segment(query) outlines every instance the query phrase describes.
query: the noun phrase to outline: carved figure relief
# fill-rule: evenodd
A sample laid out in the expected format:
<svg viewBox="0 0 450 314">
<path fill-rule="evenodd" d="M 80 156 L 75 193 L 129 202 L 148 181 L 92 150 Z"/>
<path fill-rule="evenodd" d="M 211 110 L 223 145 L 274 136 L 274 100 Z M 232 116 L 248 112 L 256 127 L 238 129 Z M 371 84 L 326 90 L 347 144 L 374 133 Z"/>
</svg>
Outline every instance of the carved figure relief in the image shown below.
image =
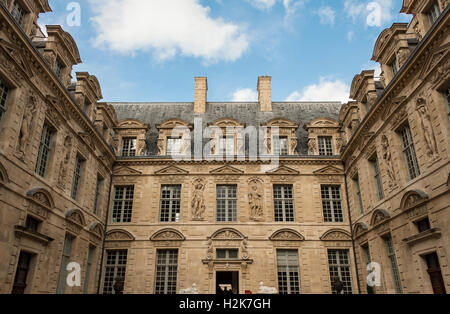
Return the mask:
<svg viewBox="0 0 450 314">
<path fill-rule="evenodd" d="M 240 246 L 241 251 L 241 255 L 243 260 L 247 260 L 249 258 L 248 251 L 248 244 L 246 239 L 244 239 L 241 243 L 241 248 Z"/>
<path fill-rule="evenodd" d="M 397 56 L 399 67 L 403 67 L 402 66 L 406 61 L 408 58 L 410 54 L 409 49 L 405 48 L 403 48 L 398 51 Z"/>
<path fill-rule="evenodd" d="M 143 140 L 139 140 L 137 146 L 137 155 L 139 156 L 143 156 L 145 155 L 146 143 L 145 139 L 141 139 Z"/>
<path fill-rule="evenodd" d="M 392 159 L 389 142 L 387 137 L 385 136 L 387 135 L 383 135 L 382 138 L 381 142 L 383 153 L 383 159 L 385 160 L 387 169 L 389 187 L 393 187 L 396 186 L 396 179 L 395 172 Z"/>
<path fill-rule="evenodd" d="M 291 151 L 294 155 L 295 154 L 298 143 L 298 142 L 295 136 L 291 137 Z"/>
<path fill-rule="evenodd" d="M 66 136 L 64 143 L 64 150 L 65 154 L 63 160 L 61 161 L 58 179 L 58 186 L 59 186 L 63 188 L 65 187 L 66 178 L 67 176 L 67 172 L 68 162 L 69 164 L 72 148 L 72 139 L 70 136 Z"/>
<path fill-rule="evenodd" d="M 163 138 L 159 138 L 157 142 L 158 151 L 158 155 L 161 156 L 163 156 L 165 154 L 165 150 L 164 145 L 165 142 Z"/>
<path fill-rule="evenodd" d="M 311 155 L 315 155 L 317 150 L 317 146 L 316 139 L 314 138 L 310 138 L 308 142 L 309 154 Z"/>
<path fill-rule="evenodd" d="M 256 221 L 260 221 L 263 220 L 263 202 L 262 197 L 263 199 L 263 193 L 261 190 L 262 183 L 260 178 L 253 178 L 249 180 L 249 191 L 250 189 L 248 196 L 249 200 L 250 216 L 250 220 Z"/>
<path fill-rule="evenodd" d="M 194 188 L 193 197 L 191 203 L 193 220 L 196 221 L 200 221 L 204 219 L 204 213 L 206 208 L 205 205 L 203 193 L 205 188 L 205 179 L 203 178 L 198 178 L 193 182 Z"/>
<path fill-rule="evenodd" d="M 207 258 L 208 259 L 213 259 L 214 255 L 214 251 L 213 242 L 210 238 L 208 241 Z"/>
<path fill-rule="evenodd" d="M 26 150 L 27 145 L 29 140 L 30 134 L 36 111 L 35 96 L 30 96 L 29 100 L 25 108 L 24 113 L 23 119 L 19 135 L 18 148 L 17 146 L 18 156 L 22 161 L 23 160 Z"/>
<path fill-rule="evenodd" d="M 343 139 L 342 137 L 337 137 L 336 140 L 336 145 L 337 153 L 339 153 L 339 155 L 344 144 Z"/>
<path fill-rule="evenodd" d="M 436 140 L 434 130 L 432 124 L 430 115 L 428 109 L 426 105 L 426 100 L 420 96 L 417 100 L 417 104 L 416 109 L 419 115 L 427 149 L 427 153 L 430 158 L 434 161 L 439 158 Z"/>
</svg>

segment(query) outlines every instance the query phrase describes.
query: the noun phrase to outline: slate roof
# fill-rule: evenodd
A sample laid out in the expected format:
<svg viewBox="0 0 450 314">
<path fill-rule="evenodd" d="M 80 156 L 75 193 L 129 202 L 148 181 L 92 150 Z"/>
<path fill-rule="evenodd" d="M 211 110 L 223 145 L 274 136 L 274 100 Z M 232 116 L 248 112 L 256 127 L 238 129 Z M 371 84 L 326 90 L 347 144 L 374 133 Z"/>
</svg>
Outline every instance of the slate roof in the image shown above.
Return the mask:
<svg viewBox="0 0 450 314">
<path fill-rule="evenodd" d="M 262 124 L 276 118 L 283 118 L 288 119 L 299 125 L 297 132 L 297 136 L 299 143 L 297 150 L 300 155 L 307 155 L 307 133 L 302 126 L 317 118 L 325 117 L 339 120 L 339 114 L 342 104 L 339 102 L 274 102 L 272 105 L 272 112 L 260 112 L 258 102 L 211 102 L 206 104 L 206 114 L 194 114 L 194 103 L 188 102 L 186 103 L 107 103 L 114 107 L 119 121 L 125 119 L 136 119 L 142 122 L 150 125 L 151 129 L 147 136 L 147 155 L 152 156 L 157 156 L 157 139 L 158 135 L 156 125 L 164 122 L 170 119 L 181 119 L 193 125 L 195 117 L 202 117 L 204 128 L 210 123 L 222 118 L 232 118 L 247 126 L 253 126 L 258 127 Z"/>
</svg>

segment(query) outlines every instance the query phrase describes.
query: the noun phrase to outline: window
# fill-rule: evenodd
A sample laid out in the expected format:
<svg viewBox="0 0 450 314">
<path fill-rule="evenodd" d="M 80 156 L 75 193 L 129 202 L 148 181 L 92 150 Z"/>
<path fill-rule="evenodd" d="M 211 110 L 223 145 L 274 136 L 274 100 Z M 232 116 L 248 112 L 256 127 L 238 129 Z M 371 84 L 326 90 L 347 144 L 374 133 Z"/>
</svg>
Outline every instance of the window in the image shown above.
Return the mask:
<svg viewBox="0 0 450 314">
<path fill-rule="evenodd" d="M 22 27 L 23 27 L 26 12 L 23 8 L 18 1 L 14 1 L 13 7 L 11 13 L 12 16 L 15 21 Z"/>
<path fill-rule="evenodd" d="M 426 13 L 428 17 L 431 26 L 432 25 L 433 25 L 438 18 L 441 13 L 439 5 L 437 1 L 434 1 L 434 2 L 430 8 Z"/>
<path fill-rule="evenodd" d="M 219 138 L 219 154 L 222 156 L 233 156 L 234 154 L 234 137 L 221 137 L 223 138 Z"/>
<path fill-rule="evenodd" d="M 406 162 L 407 171 L 408 171 L 409 180 L 413 179 L 420 175 L 420 171 L 418 165 L 415 150 L 411 133 L 409 125 L 405 125 L 398 131 L 401 137 L 403 148 L 403 152 Z"/>
<path fill-rule="evenodd" d="M 168 137 L 167 140 L 166 155 L 179 155 L 181 152 L 181 147 L 182 139 L 180 138 L 176 138 Z"/>
<path fill-rule="evenodd" d="M 349 255 L 349 251 L 345 250 L 329 249 L 328 252 L 328 258 L 331 283 L 336 279 L 339 279 L 343 284 L 343 289 L 342 294 L 352 294 L 352 285 L 350 265 Z M 338 292 L 332 287 L 332 293 L 335 294 Z"/>
<path fill-rule="evenodd" d="M 392 75 L 394 76 L 398 73 L 398 69 L 397 60 L 396 56 L 394 54 L 394 57 L 390 64 L 389 65 L 392 71 Z"/>
<path fill-rule="evenodd" d="M 81 177 L 83 169 L 84 163 L 84 159 L 79 155 L 76 156 L 74 171 L 72 186 L 72 190 L 71 195 L 72 199 L 76 200 L 78 196 L 81 182 Z"/>
<path fill-rule="evenodd" d="M 355 189 L 355 194 L 359 208 L 360 212 L 360 214 L 363 214 L 364 211 L 363 206 L 362 196 L 361 194 L 359 178 L 357 175 L 353 180 Z"/>
<path fill-rule="evenodd" d="M 447 105 L 448 117 L 450 120 L 450 87 L 445 90 L 444 95 Z M 3 97 L 1 99 L 3 102 Z M 0 119 L 1 121 L 1 117 L 0 115 Z"/>
<path fill-rule="evenodd" d="M 122 141 L 122 156 L 125 157 L 134 157 L 136 154 L 136 138 L 123 138 Z"/>
<path fill-rule="evenodd" d="M 0 78 L 0 123 L 7 109 L 6 104 L 9 91 L 8 87 L 4 84 L 2 80 Z"/>
<path fill-rule="evenodd" d="M 55 63 L 54 72 L 58 78 L 59 79 L 63 78 L 62 77 L 62 73 L 64 68 L 64 66 L 60 60 L 58 58 Z"/>
<path fill-rule="evenodd" d="M 361 246 L 363 257 L 365 260 L 366 265 L 370 264 L 371 262 L 371 258 L 369 245 L 367 243 Z M 375 286 L 371 287 L 372 286 L 367 285 L 367 290 L 368 294 L 374 294 L 375 292 Z M 367 272 L 367 276 L 369 274 L 368 270 Z"/>
<path fill-rule="evenodd" d="M 14 283 L 13 285 L 12 294 L 24 294 L 27 286 L 27 280 L 28 274 L 30 270 L 30 263 L 33 256 L 32 254 L 21 251 L 19 256 L 19 260 L 17 266 Z"/>
<path fill-rule="evenodd" d="M 88 255 L 87 262 L 85 278 L 84 283 L 83 293 L 86 294 L 88 293 L 89 286 L 90 276 L 91 271 L 94 257 L 95 253 L 96 247 L 92 245 L 89 245 Z"/>
<path fill-rule="evenodd" d="M 230 222 L 237 221 L 237 185 L 218 185 L 216 189 L 217 205 L 217 222 Z"/>
<path fill-rule="evenodd" d="M 332 139 L 332 137 L 318 137 L 319 153 L 319 155 L 324 156 L 333 156 Z"/>
<path fill-rule="evenodd" d="M 397 265 L 395 250 L 392 242 L 392 238 L 391 235 L 387 235 L 389 236 L 384 237 L 384 239 L 387 251 L 387 256 L 389 260 L 390 264 L 391 271 L 392 277 L 393 282 L 396 293 L 401 294 L 402 292 L 400 277 Z"/>
<path fill-rule="evenodd" d="M 420 220 L 415 223 L 418 229 L 419 233 L 424 232 L 430 229 L 431 228 L 429 218 L 427 217 Z"/>
<path fill-rule="evenodd" d="M 166 185 L 161 186 L 161 193 L 160 216 L 160 222 L 180 222 L 180 213 L 181 191 L 181 185 L 176 185 L 172 186 Z"/>
<path fill-rule="evenodd" d="M 276 222 L 294 222 L 294 216 L 293 193 L 293 185 L 274 185 L 273 189 L 274 197 L 274 213 Z"/>
<path fill-rule="evenodd" d="M 178 250 L 157 250 L 156 265 L 155 288 L 155 294 L 176 294 L 177 274 Z"/>
<path fill-rule="evenodd" d="M 105 274 L 103 286 L 103 294 L 113 294 L 114 290 L 113 289 L 114 284 L 117 278 L 125 279 L 126 272 L 127 256 L 127 250 L 106 250 L 106 257 Z"/>
<path fill-rule="evenodd" d="M 288 137 L 284 136 L 276 137 L 275 135 L 274 140 L 274 154 L 276 155 L 285 156 L 289 154 L 288 143 Z"/>
<path fill-rule="evenodd" d="M 325 222 L 344 222 L 343 216 L 341 194 L 339 186 L 321 186 L 322 206 L 323 204 L 324 218 Z"/>
<path fill-rule="evenodd" d="M 39 224 L 40 226 L 41 221 L 38 220 L 31 216 L 27 216 L 26 221 L 25 228 L 30 231 L 35 232 L 37 233 L 39 229 Z"/>
<path fill-rule="evenodd" d="M 40 144 L 38 153 L 38 157 L 35 172 L 42 177 L 45 177 L 48 167 L 49 159 L 51 150 L 52 138 L 54 133 L 50 126 L 45 123 L 43 129 L 41 136 Z"/>
<path fill-rule="evenodd" d="M 66 281 L 67 275 L 68 273 L 66 269 L 68 264 L 70 263 L 71 254 L 74 237 L 68 234 L 66 234 L 63 248 L 61 265 L 60 267 L 59 278 L 58 280 L 56 293 L 59 294 L 64 294 L 66 285 Z"/>
<path fill-rule="evenodd" d="M 300 292 L 299 264 L 298 259 L 298 250 L 285 250 L 277 249 L 277 266 L 278 278 L 279 294 L 299 294 Z"/>
<path fill-rule="evenodd" d="M 216 255 L 217 259 L 237 259 L 238 257 L 238 249 L 217 249 L 216 251 Z"/>
<path fill-rule="evenodd" d="M 134 194 L 134 186 L 116 186 L 115 189 L 114 202 L 113 200 L 112 223 L 120 223 L 131 222 L 132 211 Z"/>
<path fill-rule="evenodd" d="M 95 193 L 94 204 L 94 208 L 93 212 L 97 215 L 98 214 L 98 210 L 99 202 L 101 195 L 101 190 L 103 185 L 104 179 L 99 176 L 97 176 L 96 188 Z"/>
<path fill-rule="evenodd" d="M 90 104 L 90 103 L 87 97 L 85 99 L 83 110 L 86 114 L 89 114 Z"/>
<path fill-rule="evenodd" d="M 377 155 L 374 155 L 370 161 L 371 164 L 373 169 L 374 178 L 378 200 L 380 200 L 384 199 L 384 192 L 381 177 L 379 166 L 379 163 Z"/>
</svg>

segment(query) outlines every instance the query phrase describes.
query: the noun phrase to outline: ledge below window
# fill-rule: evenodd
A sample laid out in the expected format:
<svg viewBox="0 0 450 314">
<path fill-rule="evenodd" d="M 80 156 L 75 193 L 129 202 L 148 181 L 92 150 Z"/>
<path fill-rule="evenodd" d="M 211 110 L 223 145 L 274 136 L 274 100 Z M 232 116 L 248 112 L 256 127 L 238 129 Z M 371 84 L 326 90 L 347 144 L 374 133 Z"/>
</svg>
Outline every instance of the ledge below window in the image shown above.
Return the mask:
<svg viewBox="0 0 450 314">
<path fill-rule="evenodd" d="M 441 230 L 438 228 L 433 228 L 428 230 L 412 236 L 404 239 L 402 240 L 410 246 L 415 245 L 415 244 L 429 239 L 436 238 L 440 238 L 441 236 Z"/>
<path fill-rule="evenodd" d="M 33 240 L 40 242 L 45 245 L 49 245 L 47 244 L 55 239 L 52 238 L 47 236 L 40 233 L 29 230 L 23 226 L 16 225 L 14 228 L 15 229 L 15 233 L 17 237 L 27 237 Z"/>
</svg>

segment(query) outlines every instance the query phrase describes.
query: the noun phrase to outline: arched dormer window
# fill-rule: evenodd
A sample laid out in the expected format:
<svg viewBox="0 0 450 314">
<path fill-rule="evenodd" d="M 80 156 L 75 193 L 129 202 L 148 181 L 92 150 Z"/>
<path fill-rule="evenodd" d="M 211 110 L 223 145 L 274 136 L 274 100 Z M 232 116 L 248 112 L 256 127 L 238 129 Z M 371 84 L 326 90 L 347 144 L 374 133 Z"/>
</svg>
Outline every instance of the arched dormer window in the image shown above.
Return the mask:
<svg viewBox="0 0 450 314">
<path fill-rule="evenodd" d="M 115 132 L 114 147 L 116 154 L 123 157 L 127 157 L 144 156 L 146 149 L 146 134 L 150 127 L 146 124 L 134 119 L 126 119 L 118 122 L 117 127 L 114 128 Z"/>
<path fill-rule="evenodd" d="M 212 155 L 231 156 L 240 155 L 244 153 L 243 149 L 245 140 L 243 132 L 245 125 L 238 122 L 237 120 L 229 118 L 222 118 L 208 125 L 211 130 L 211 141 L 212 145 L 211 150 Z"/>
<path fill-rule="evenodd" d="M 191 138 L 190 133 L 193 128 L 191 124 L 179 119 L 171 119 L 155 126 L 158 130 L 158 138 L 157 142 L 158 150 L 158 156 L 186 155 L 190 155 L 191 143 Z"/>
<path fill-rule="evenodd" d="M 298 140 L 296 134 L 299 125 L 287 119 L 279 118 L 274 119 L 266 123 L 261 125 L 265 130 L 265 150 L 268 155 L 277 154 L 281 156 L 292 155 L 296 155 L 297 153 Z M 276 134 L 275 129 L 278 128 L 278 134 Z"/>
<path fill-rule="evenodd" d="M 333 119 L 327 118 L 318 118 L 307 124 L 304 127 L 308 133 L 308 149 L 309 155 L 330 156 L 338 155 L 342 147 L 341 127 L 337 121 Z"/>
</svg>

